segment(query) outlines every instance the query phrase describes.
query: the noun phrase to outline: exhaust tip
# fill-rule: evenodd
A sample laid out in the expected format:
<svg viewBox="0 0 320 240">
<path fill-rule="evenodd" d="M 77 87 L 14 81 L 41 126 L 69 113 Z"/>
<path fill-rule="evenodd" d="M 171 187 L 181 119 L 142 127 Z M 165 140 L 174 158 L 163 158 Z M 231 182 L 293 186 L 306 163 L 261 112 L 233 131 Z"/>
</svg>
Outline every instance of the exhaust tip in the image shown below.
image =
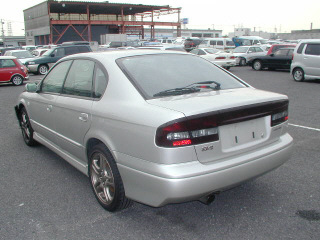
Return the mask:
<svg viewBox="0 0 320 240">
<path fill-rule="evenodd" d="M 207 195 L 199 199 L 199 201 L 205 204 L 206 205 L 210 205 L 215 199 L 215 193 L 213 193 L 208 195 Z"/>
</svg>

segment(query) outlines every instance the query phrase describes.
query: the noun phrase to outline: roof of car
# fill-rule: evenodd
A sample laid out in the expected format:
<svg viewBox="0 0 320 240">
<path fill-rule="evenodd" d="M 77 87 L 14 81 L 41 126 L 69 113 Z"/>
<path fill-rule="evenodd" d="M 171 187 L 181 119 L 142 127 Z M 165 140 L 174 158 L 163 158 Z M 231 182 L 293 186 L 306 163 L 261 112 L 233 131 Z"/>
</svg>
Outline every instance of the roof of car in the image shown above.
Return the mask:
<svg viewBox="0 0 320 240">
<path fill-rule="evenodd" d="M 22 49 L 18 49 L 16 50 L 9 50 L 6 52 L 14 52 L 12 53 L 19 52 L 30 52 L 27 50 Z"/>
<path fill-rule="evenodd" d="M 12 56 L 0 56 L 0 59 L 4 60 L 7 59 L 16 59 L 16 57 Z"/>
<path fill-rule="evenodd" d="M 320 39 L 304 39 L 299 42 L 300 43 L 320 43 Z"/>
<path fill-rule="evenodd" d="M 69 56 L 64 58 L 64 59 L 75 58 L 86 57 L 90 57 L 98 59 L 105 59 L 107 58 L 111 60 L 115 60 L 119 58 L 129 57 L 136 56 L 146 55 L 165 54 L 181 54 L 190 55 L 190 54 L 185 52 L 169 51 L 171 50 L 165 51 L 154 50 L 148 49 L 144 50 L 136 49 L 133 49 L 129 50 L 123 50 L 100 52 L 94 52 L 82 53 Z"/>
</svg>

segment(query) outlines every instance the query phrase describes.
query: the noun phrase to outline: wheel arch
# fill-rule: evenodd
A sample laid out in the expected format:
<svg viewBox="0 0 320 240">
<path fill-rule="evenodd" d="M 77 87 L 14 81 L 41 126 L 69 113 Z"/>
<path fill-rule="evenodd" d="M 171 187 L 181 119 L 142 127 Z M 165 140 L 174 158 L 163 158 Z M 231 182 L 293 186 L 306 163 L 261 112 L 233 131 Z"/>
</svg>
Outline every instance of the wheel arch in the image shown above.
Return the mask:
<svg viewBox="0 0 320 240">
<path fill-rule="evenodd" d="M 10 79 L 11 83 L 12 81 L 15 76 L 19 76 L 22 77 L 23 80 L 25 80 L 25 78 L 22 74 L 18 73 L 14 73 L 11 77 Z"/>
</svg>

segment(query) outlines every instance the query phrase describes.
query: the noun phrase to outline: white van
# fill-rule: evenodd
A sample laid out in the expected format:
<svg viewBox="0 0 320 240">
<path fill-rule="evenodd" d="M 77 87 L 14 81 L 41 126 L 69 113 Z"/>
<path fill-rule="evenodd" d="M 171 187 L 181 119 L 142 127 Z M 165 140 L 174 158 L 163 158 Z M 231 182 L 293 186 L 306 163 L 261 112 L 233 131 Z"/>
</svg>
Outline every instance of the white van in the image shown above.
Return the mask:
<svg viewBox="0 0 320 240">
<path fill-rule="evenodd" d="M 211 47 L 213 48 L 225 50 L 230 49 L 234 49 L 235 47 L 235 45 L 231 38 L 205 38 L 198 47 L 199 48 Z"/>
<path fill-rule="evenodd" d="M 305 80 L 320 79 L 320 39 L 307 39 L 305 40 L 301 40 L 297 46 L 294 51 L 293 58 L 291 65 L 290 71 L 292 75 L 294 80 L 300 82 Z"/>
</svg>

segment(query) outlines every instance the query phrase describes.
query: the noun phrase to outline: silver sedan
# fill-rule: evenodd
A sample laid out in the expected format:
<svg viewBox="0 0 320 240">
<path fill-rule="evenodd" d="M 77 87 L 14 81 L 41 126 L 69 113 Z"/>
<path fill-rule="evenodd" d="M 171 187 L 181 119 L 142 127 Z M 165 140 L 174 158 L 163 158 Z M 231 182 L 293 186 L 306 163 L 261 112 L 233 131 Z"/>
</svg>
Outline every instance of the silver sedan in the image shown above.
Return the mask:
<svg viewBox="0 0 320 240">
<path fill-rule="evenodd" d="M 196 200 L 209 203 L 213 200 L 215 194 L 257 177 L 278 167 L 288 160 L 291 152 L 292 138 L 287 132 L 288 120 L 288 98 L 284 95 L 257 90 L 232 74 L 197 56 L 182 52 L 142 50 L 127 50 L 98 53 L 85 53 L 66 57 L 58 61 L 39 84 L 27 84 L 26 91 L 21 94 L 15 107 L 25 143 L 30 146 L 40 143 L 48 147 L 89 177 L 93 191 L 99 203 L 108 211 L 120 210 L 131 205 L 132 200 L 156 207 L 168 204 Z"/>
</svg>

